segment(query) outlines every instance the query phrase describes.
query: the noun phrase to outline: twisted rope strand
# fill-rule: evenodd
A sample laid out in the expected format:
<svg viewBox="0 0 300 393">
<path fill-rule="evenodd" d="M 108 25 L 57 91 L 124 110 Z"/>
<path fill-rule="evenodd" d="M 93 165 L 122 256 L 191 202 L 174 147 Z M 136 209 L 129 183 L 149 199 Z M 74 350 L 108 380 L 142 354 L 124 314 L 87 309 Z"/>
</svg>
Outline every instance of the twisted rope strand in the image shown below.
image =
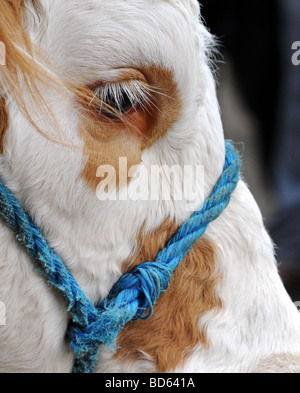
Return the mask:
<svg viewBox="0 0 300 393">
<path fill-rule="evenodd" d="M 168 288 L 174 272 L 187 253 L 203 235 L 211 222 L 217 219 L 227 206 L 239 181 L 240 161 L 236 150 L 230 143 L 226 141 L 226 160 L 223 173 L 212 193 L 199 211 L 195 212 L 189 220 L 185 222 L 168 244 L 157 256 L 155 262 L 147 262 L 135 268 L 132 272 L 121 277 L 105 300 L 96 306 L 92 304 L 61 260 L 49 246 L 41 232 L 24 210 L 11 192 L 4 186 L 0 178 L 0 216 L 5 221 L 15 234 L 18 242 L 26 250 L 28 255 L 36 260 L 39 264 L 39 270 L 46 278 L 49 284 L 62 293 L 67 303 L 72 320 L 68 330 L 67 336 L 74 354 L 74 365 L 73 372 L 82 373 L 93 373 L 98 356 L 99 346 L 103 344 L 110 348 L 115 349 L 117 335 L 122 327 L 132 320 L 149 318 L 159 297 Z"/>
</svg>

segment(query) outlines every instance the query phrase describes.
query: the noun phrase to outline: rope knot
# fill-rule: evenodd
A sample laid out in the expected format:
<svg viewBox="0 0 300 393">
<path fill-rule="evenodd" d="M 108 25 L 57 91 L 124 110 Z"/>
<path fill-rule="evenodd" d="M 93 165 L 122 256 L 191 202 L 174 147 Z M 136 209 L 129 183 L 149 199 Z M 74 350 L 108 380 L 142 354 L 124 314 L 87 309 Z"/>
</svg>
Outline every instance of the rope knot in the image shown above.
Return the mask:
<svg viewBox="0 0 300 393">
<path fill-rule="evenodd" d="M 119 332 L 128 322 L 137 319 L 146 319 L 152 315 L 155 304 L 160 296 L 168 287 L 175 270 L 184 258 L 187 253 L 202 236 L 211 222 L 217 219 L 226 207 L 238 183 L 241 163 L 235 148 L 226 141 L 226 160 L 223 172 L 213 191 L 200 210 L 196 212 L 187 220 L 159 254 L 153 263 L 146 262 L 136 268 L 130 273 L 122 277 L 115 285 L 107 298 L 98 305 L 93 305 L 59 257 L 49 246 L 41 231 L 26 213 L 15 197 L 4 185 L 0 177 L 0 216 L 14 232 L 17 240 L 25 249 L 30 257 L 34 258 L 39 264 L 39 271 L 47 278 L 48 282 L 64 296 L 73 321 L 68 329 L 68 338 L 75 356 L 74 372 L 83 373 L 93 372 L 97 359 L 100 343 L 116 350 L 116 339 Z"/>
<path fill-rule="evenodd" d="M 107 302 L 110 302 L 111 296 L 115 298 L 120 296 L 119 300 L 128 303 L 128 299 L 131 302 L 137 302 L 137 310 L 134 319 L 147 319 L 152 315 L 154 306 L 160 296 L 168 287 L 174 272 L 170 266 L 161 264 L 156 262 L 148 262 L 135 268 L 132 272 L 121 277 L 121 278 L 113 288 L 109 297 L 104 303 L 104 307 L 107 308 Z M 130 293 L 125 291 L 133 291 Z M 132 297 L 127 297 L 131 295 Z"/>
<path fill-rule="evenodd" d="M 147 319 L 152 315 L 154 306 L 160 296 L 168 287 L 174 271 L 169 267 L 154 262 L 144 264 L 135 268 L 132 272 L 121 277 L 105 300 L 97 306 L 97 316 L 93 316 L 92 320 L 83 326 L 74 322 L 70 326 L 68 332 L 68 339 L 75 355 L 75 359 L 80 359 L 80 373 L 83 366 L 87 362 L 87 370 L 91 357 L 96 358 L 100 344 L 102 344 L 115 351 L 117 348 L 116 340 L 119 332 L 124 325 L 133 320 L 142 319 Z M 77 366 L 75 361 L 75 371 Z"/>
<path fill-rule="evenodd" d="M 128 322 L 135 319 L 147 319 L 152 315 L 154 306 L 161 294 L 168 288 L 173 272 L 169 267 L 154 262 L 152 263 L 146 263 L 141 266 L 137 267 L 130 273 L 123 276 L 115 285 L 106 299 L 96 306 L 97 314 L 86 325 L 81 325 L 76 322 L 71 325 L 69 331 L 69 338 L 73 348 L 80 352 L 84 351 L 85 345 L 93 343 L 98 344 L 102 343 L 109 347 L 113 347 L 117 335 L 120 329 Z"/>
</svg>

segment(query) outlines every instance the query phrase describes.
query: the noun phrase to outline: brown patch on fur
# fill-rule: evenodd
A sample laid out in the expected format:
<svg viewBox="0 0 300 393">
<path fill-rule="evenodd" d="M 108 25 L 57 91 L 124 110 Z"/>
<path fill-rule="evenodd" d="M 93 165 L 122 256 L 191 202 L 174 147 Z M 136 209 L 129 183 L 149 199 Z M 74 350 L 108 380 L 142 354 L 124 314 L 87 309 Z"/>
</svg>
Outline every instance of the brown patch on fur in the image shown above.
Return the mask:
<svg viewBox="0 0 300 393">
<path fill-rule="evenodd" d="M 4 148 L 5 136 L 8 126 L 8 117 L 5 99 L 0 97 L 0 153 L 1 155 L 4 151 Z"/>
<path fill-rule="evenodd" d="M 182 104 L 177 84 L 175 83 L 172 71 L 156 66 L 152 66 L 139 70 L 145 75 L 147 82 L 156 92 L 153 92 L 153 100 L 154 104 L 157 108 L 153 107 L 149 117 L 149 123 L 145 140 L 145 147 L 148 148 L 158 139 L 166 135 L 179 118 L 182 110 Z"/>
<path fill-rule="evenodd" d="M 141 320 L 129 323 L 120 333 L 118 337 L 118 343 L 120 349 L 115 357 L 122 361 L 137 361 L 143 358 L 143 354 L 149 355 L 156 365 L 157 372 L 168 372 L 173 370 L 184 362 L 195 347 L 199 344 L 209 346 L 205 327 L 199 327 L 199 319 L 207 313 L 221 307 L 221 301 L 214 292 L 218 279 L 215 269 L 214 249 L 208 241 L 201 239 L 187 255 L 175 273 L 169 288 L 159 299 L 151 318 L 147 320 Z M 164 247 L 166 242 L 176 231 L 175 225 L 171 225 L 167 220 L 159 229 L 142 241 L 138 254 L 134 261 L 127 262 L 124 266 L 125 273 L 145 261 L 154 260 L 158 252 Z"/>
<path fill-rule="evenodd" d="M 80 115 L 79 124 L 80 134 L 84 141 L 84 152 L 87 157 L 87 163 L 83 171 L 82 176 L 86 181 L 89 187 L 95 191 L 99 183 L 99 179 L 96 176 L 98 167 L 104 165 L 112 165 L 118 175 L 119 167 L 119 157 L 126 157 L 128 161 L 128 171 L 131 166 L 140 164 L 143 150 L 150 147 L 155 141 L 166 134 L 179 118 L 181 110 L 181 103 L 177 86 L 174 80 L 172 72 L 156 66 L 152 66 L 141 70 L 122 70 L 119 75 L 117 82 L 122 82 L 135 79 L 147 84 L 151 90 L 151 101 L 155 104 L 146 109 L 138 107 L 119 120 L 105 119 L 104 115 L 98 115 L 96 106 L 94 112 L 87 108 L 87 101 L 84 106 L 84 109 Z M 95 85 L 87 87 L 90 91 L 101 85 L 101 81 Z"/>
<path fill-rule="evenodd" d="M 119 183 L 119 169 L 123 170 L 126 168 L 119 168 L 119 157 L 127 157 L 128 168 L 140 164 L 142 155 L 141 140 L 134 134 L 129 131 L 121 124 L 112 124 L 104 122 L 100 124 L 88 114 L 80 116 L 79 127 L 81 136 L 84 141 L 84 153 L 88 158 L 87 162 L 81 176 L 85 179 L 87 184 L 92 190 L 96 190 L 101 180 L 96 176 L 99 166 L 111 165 L 115 170 L 116 174 L 117 186 Z"/>
<path fill-rule="evenodd" d="M 145 237 L 144 229 L 141 231 L 138 242 L 140 246 L 135 256 L 124 263 L 122 267 L 122 273 L 124 274 L 128 273 L 137 266 L 147 261 L 154 261 L 159 251 L 163 249 L 168 240 L 177 232 L 178 226 L 167 218 L 159 228 L 152 233 Z"/>
</svg>

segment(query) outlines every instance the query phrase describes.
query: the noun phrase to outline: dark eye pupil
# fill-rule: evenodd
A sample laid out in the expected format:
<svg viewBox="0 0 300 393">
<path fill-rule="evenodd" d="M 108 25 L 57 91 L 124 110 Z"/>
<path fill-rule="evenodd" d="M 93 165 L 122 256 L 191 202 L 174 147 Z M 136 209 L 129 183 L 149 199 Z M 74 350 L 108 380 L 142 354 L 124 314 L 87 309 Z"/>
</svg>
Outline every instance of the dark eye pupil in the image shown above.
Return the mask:
<svg viewBox="0 0 300 393">
<path fill-rule="evenodd" d="M 106 98 L 105 103 L 110 107 L 117 110 L 120 114 L 123 114 L 130 110 L 133 105 L 132 100 L 131 102 L 130 98 L 126 92 L 123 92 L 121 97 L 120 97 L 118 101 L 116 99 L 113 94 L 109 94 Z M 105 109 L 102 109 L 102 112 L 107 116 L 115 118 L 117 116 L 113 113 L 109 112 L 109 108 Z"/>
</svg>

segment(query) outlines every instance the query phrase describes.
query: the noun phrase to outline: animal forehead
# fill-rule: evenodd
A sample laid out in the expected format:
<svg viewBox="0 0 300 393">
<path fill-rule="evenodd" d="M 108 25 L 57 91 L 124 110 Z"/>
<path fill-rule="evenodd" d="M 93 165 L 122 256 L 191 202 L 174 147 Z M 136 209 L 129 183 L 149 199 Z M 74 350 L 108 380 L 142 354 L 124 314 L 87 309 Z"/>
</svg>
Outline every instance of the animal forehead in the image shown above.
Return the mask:
<svg viewBox="0 0 300 393">
<path fill-rule="evenodd" d="M 48 53 L 52 51 L 53 57 L 57 63 L 71 71 L 77 71 L 86 68 L 92 72 L 96 68 L 109 68 L 130 66 L 158 64 L 168 68 L 173 68 L 193 51 L 193 46 L 196 42 L 195 26 L 197 25 L 197 11 L 192 11 L 193 0 L 87 0 L 83 1 L 65 0 L 41 0 L 45 7 L 47 15 L 47 30 L 46 49 Z"/>
</svg>

